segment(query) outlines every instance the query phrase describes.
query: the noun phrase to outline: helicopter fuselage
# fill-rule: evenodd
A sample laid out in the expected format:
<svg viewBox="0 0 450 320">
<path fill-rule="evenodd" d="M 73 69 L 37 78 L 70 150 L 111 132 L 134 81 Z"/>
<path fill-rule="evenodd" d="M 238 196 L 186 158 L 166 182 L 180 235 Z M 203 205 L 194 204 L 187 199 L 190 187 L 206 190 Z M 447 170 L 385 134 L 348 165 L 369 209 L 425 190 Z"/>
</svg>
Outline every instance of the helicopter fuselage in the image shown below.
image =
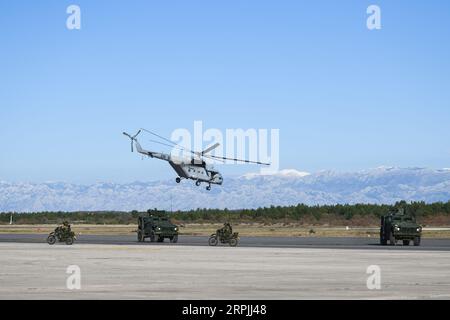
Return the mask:
<svg viewBox="0 0 450 320">
<path fill-rule="evenodd" d="M 222 175 L 218 171 L 209 170 L 206 165 L 198 164 L 194 164 L 176 163 L 170 160 L 169 163 L 181 179 L 182 178 L 187 179 L 191 179 L 197 181 L 204 182 L 212 184 L 222 185 L 223 181 Z"/>
<path fill-rule="evenodd" d="M 137 151 L 141 154 L 154 158 L 160 159 L 168 162 L 178 175 L 176 182 L 180 183 L 182 179 L 191 179 L 196 181 L 196 185 L 199 186 L 203 182 L 210 184 L 222 185 L 223 181 L 222 175 L 217 171 L 209 169 L 207 164 L 203 161 L 200 161 L 196 159 L 190 159 L 187 161 L 180 159 L 173 159 L 170 154 L 149 151 L 142 148 L 137 140 L 134 140 L 136 147 Z M 208 191 L 211 186 L 208 187 Z"/>
</svg>

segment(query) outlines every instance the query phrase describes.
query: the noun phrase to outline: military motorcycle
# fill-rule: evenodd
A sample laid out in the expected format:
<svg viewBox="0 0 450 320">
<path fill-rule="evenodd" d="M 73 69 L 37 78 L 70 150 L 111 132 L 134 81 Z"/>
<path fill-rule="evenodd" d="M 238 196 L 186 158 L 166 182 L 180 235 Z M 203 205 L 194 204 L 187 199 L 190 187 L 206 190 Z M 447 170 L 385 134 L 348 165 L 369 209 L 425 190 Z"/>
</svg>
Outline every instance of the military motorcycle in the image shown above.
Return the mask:
<svg viewBox="0 0 450 320">
<path fill-rule="evenodd" d="M 222 232 L 221 233 L 219 229 L 217 233 L 211 235 L 209 239 L 209 245 L 212 246 L 217 246 L 219 242 L 223 244 L 228 244 L 232 247 L 236 247 L 238 245 L 239 241 L 239 233 L 234 232 L 236 233 L 229 234 Z"/>
<path fill-rule="evenodd" d="M 54 245 L 57 241 L 66 243 L 66 245 L 72 245 L 76 239 L 75 234 L 73 231 L 65 231 L 59 232 L 55 231 L 50 233 L 47 239 L 47 243 L 50 245 Z"/>
</svg>

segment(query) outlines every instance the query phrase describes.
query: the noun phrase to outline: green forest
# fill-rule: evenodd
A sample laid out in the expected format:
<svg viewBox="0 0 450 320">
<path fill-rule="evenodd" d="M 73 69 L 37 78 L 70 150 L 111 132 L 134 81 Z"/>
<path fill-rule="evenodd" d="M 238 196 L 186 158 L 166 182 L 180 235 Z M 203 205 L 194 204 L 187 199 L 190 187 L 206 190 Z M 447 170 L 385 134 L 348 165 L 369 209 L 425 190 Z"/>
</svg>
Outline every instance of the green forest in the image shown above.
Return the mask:
<svg viewBox="0 0 450 320">
<path fill-rule="evenodd" d="M 392 205 L 383 205 L 369 204 L 309 206 L 302 204 L 284 207 L 274 206 L 265 208 L 237 210 L 199 209 L 188 211 L 165 212 L 169 217 L 178 223 L 213 223 L 226 221 L 235 222 L 259 222 L 263 223 L 294 222 L 307 219 L 319 222 L 325 218 L 335 218 L 349 220 L 359 217 L 376 219 L 397 207 L 404 207 L 407 212 L 418 218 L 450 214 L 450 201 L 433 203 L 417 202 L 407 203 L 403 201 Z M 0 212 L 0 224 L 9 224 L 12 214 L 14 224 L 56 224 L 66 220 L 72 223 L 85 224 L 135 224 L 138 216 L 150 213 L 156 213 L 155 209 L 151 209 L 146 212 L 140 212 L 135 210 L 128 212 L 46 212 L 20 213 Z"/>
</svg>

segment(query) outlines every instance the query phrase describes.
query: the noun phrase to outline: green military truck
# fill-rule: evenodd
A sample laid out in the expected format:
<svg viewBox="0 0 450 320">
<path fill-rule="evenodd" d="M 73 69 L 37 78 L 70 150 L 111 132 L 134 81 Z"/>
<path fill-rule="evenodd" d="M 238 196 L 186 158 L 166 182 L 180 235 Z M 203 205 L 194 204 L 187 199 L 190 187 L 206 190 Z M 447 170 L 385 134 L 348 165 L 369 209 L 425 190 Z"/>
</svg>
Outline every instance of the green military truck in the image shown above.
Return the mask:
<svg viewBox="0 0 450 320">
<path fill-rule="evenodd" d="M 402 207 L 393 211 L 388 214 L 381 217 L 380 240 L 381 245 L 387 245 L 389 240 L 389 245 L 396 245 L 397 241 L 402 241 L 404 246 L 408 246 L 412 240 L 414 246 L 420 246 L 421 241 L 422 229 L 420 225 L 416 223 L 415 217 L 409 214 L 408 215 Z"/>
<path fill-rule="evenodd" d="M 138 242 L 144 242 L 146 238 L 150 238 L 150 242 L 164 242 L 165 238 L 170 239 L 171 243 L 178 243 L 178 234 L 179 230 L 178 226 L 173 224 L 164 214 L 163 212 L 159 212 L 157 214 L 151 213 L 146 216 L 142 216 L 138 217 L 138 225 L 137 236 Z"/>
</svg>

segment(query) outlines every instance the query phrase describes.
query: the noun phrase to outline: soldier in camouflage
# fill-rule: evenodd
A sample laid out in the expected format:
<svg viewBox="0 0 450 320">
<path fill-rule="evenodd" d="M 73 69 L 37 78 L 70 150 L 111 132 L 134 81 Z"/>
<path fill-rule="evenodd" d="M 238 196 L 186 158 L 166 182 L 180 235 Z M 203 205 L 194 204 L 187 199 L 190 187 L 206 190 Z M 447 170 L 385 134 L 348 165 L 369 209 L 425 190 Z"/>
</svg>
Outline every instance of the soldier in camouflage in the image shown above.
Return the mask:
<svg viewBox="0 0 450 320">
<path fill-rule="evenodd" d="M 228 223 L 225 223 L 223 228 L 222 229 L 222 233 L 225 239 L 226 238 L 230 238 L 232 235 L 232 228 L 230 224 L 230 223 L 226 222 Z"/>
<path fill-rule="evenodd" d="M 230 223 L 226 222 L 223 227 L 217 230 L 216 234 L 211 235 L 210 239 L 209 240 L 209 245 L 212 246 L 217 246 L 218 243 L 227 243 L 231 246 L 234 247 L 238 245 L 239 237 L 238 233 L 233 233 L 233 229 Z"/>
<path fill-rule="evenodd" d="M 67 234 L 71 232 L 71 228 L 70 224 L 66 221 L 64 221 L 62 225 L 58 226 L 55 230 L 55 235 L 59 238 L 60 238 L 65 234 Z"/>
</svg>

